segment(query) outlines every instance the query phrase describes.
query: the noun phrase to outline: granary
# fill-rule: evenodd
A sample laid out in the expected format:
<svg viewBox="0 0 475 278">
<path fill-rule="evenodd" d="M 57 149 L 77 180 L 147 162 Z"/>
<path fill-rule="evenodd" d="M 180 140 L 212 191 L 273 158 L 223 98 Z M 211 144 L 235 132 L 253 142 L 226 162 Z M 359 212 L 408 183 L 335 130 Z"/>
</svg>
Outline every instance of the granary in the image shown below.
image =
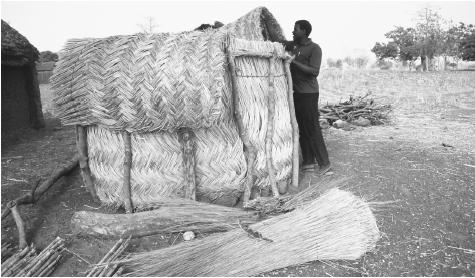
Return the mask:
<svg viewBox="0 0 475 278">
<path fill-rule="evenodd" d="M 72 39 L 67 42 L 51 78 L 56 113 L 65 125 L 75 125 L 77 129 L 78 152 L 84 181 L 93 195 L 98 197 L 102 203 L 113 206 L 124 206 L 128 212 L 136 208 L 148 208 L 162 198 L 181 197 L 231 206 L 235 205 L 242 195 L 248 201 L 251 187 L 258 193 L 271 192 L 278 196 L 277 185 L 298 182 L 298 138 L 291 90 L 292 86 L 289 69 L 290 56 L 286 54 L 281 44 L 271 42 L 284 39 L 281 27 L 267 8 L 259 7 L 235 21 L 220 28 L 178 33 L 141 34 L 94 39 Z"/>
<path fill-rule="evenodd" d="M 1 61 L 2 73 L 1 96 L 2 110 L 1 114 L 2 120 L 2 136 L 13 129 L 25 127 L 32 127 L 36 128 L 43 127 L 44 123 L 37 73 L 35 66 L 35 62 L 38 58 L 38 50 L 22 35 L 3 20 L 1 22 L 1 52 L 2 56 Z"/>
</svg>

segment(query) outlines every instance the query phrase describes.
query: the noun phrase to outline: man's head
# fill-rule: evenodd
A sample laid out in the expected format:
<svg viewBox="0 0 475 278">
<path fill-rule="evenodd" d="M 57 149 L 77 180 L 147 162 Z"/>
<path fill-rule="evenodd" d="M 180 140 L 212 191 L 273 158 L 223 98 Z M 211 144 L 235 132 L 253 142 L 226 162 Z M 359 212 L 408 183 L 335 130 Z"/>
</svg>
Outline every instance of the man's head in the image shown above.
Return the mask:
<svg viewBox="0 0 475 278">
<path fill-rule="evenodd" d="M 299 20 L 295 22 L 293 34 L 293 40 L 296 41 L 300 41 L 305 38 L 308 38 L 312 30 L 312 27 L 310 23 L 306 20 Z"/>
</svg>

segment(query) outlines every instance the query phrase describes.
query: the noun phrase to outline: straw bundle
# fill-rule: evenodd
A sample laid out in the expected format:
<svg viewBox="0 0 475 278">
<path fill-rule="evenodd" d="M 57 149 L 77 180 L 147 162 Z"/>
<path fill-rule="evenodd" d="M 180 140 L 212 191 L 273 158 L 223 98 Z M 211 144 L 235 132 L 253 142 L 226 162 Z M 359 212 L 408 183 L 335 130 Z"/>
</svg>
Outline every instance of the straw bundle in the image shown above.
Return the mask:
<svg viewBox="0 0 475 278">
<path fill-rule="evenodd" d="M 374 217 L 367 203 L 350 193 L 337 189 L 332 189 L 307 206 L 286 214 L 278 216 L 262 222 L 221 234 L 217 234 L 195 241 L 180 244 L 167 248 L 140 254 L 136 254 L 123 261 L 129 276 L 251 276 L 271 270 L 316 260 L 346 259 L 351 260 L 356 259 L 374 247 L 379 237 L 379 231 Z"/>
<path fill-rule="evenodd" d="M 132 203 L 137 205 L 151 203 L 163 197 L 184 197 L 184 191 L 183 158 L 181 154 L 181 147 L 176 133 L 158 132 L 140 134 L 132 132 L 131 139 L 132 148 L 131 191 Z M 208 129 L 202 129 L 195 131 L 196 139 L 196 159 L 197 197 L 214 203 L 227 202 L 236 202 L 242 191 L 242 182 L 244 178 L 246 166 L 242 149 L 242 143 L 235 129 L 230 128 L 228 124 L 222 124 Z M 88 130 L 89 164 L 94 180 L 98 197 L 103 203 L 115 206 L 120 206 L 124 199 L 121 189 L 123 180 L 123 140 L 120 134 L 97 126 L 90 126 Z"/>
</svg>

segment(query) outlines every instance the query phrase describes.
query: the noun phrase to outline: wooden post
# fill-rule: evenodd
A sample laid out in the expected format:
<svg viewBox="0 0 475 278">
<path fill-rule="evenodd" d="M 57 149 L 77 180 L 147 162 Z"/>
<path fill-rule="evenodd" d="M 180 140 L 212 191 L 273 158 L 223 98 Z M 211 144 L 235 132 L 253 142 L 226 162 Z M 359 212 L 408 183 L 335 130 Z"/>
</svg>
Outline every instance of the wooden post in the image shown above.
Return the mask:
<svg viewBox="0 0 475 278">
<path fill-rule="evenodd" d="M 248 203 L 254 182 L 254 178 L 253 176 L 255 159 L 257 154 L 256 148 L 251 144 L 247 130 L 244 127 L 243 120 L 239 110 L 239 94 L 237 90 L 236 65 L 235 67 L 234 56 L 230 53 L 228 51 L 227 56 L 231 75 L 232 91 L 234 106 L 234 113 L 235 119 L 237 123 L 238 131 L 245 148 L 247 167 L 246 178 L 244 190 L 242 199 L 245 206 Z"/>
<path fill-rule="evenodd" d="M 196 176 L 195 169 L 196 165 L 195 156 L 196 145 L 194 141 L 194 134 L 191 129 L 187 128 L 181 128 L 178 133 L 180 142 L 181 142 L 182 146 L 183 163 L 185 182 L 185 198 L 188 199 L 196 200 Z"/>
<path fill-rule="evenodd" d="M 76 141 L 77 149 L 79 157 L 79 164 L 83 181 L 84 184 L 92 196 L 95 201 L 99 201 L 92 179 L 92 175 L 89 167 L 88 160 L 87 134 L 87 128 L 80 125 L 76 125 Z"/>
<path fill-rule="evenodd" d="M 275 62 L 275 58 L 273 57 L 268 60 L 269 62 L 269 70 L 268 77 L 269 75 L 268 85 L 269 87 L 267 99 L 268 99 L 268 116 L 266 136 L 265 140 L 266 160 L 267 167 L 269 179 L 271 187 L 274 197 L 279 197 L 279 194 L 277 186 L 273 164 L 272 153 L 273 142 L 274 128 L 275 104 L 275 95 L 274 76 L 272 67 Z"/>
<path fill-rule="evenodd" d="M 124 165 L 124 177 L 123 190 L 124 204 L 126 213 L 133 213 L 133 207 L 131 197 L 131 172 L 132 160 L 131 139 L 131 135 L 128 131 L 123 131 L 122 136 L 124 141 L 125 153 L 123 167 Z"/>
<path fill-rule="evenodd" d="M 292 79 L 290 71 L 290 64 L 291 60 L 287 59 L 285 62 L 286 76 L 288 88 L 288 99 L 291 122 L 293 134 L 292 139 L 293 137 L 292 166 L 292 187 L 298 188 L 299 164 L 299 137 L 298 124 L 296 119 L 294 102 L 293 95 L 293 88 Z"/>
</svg>

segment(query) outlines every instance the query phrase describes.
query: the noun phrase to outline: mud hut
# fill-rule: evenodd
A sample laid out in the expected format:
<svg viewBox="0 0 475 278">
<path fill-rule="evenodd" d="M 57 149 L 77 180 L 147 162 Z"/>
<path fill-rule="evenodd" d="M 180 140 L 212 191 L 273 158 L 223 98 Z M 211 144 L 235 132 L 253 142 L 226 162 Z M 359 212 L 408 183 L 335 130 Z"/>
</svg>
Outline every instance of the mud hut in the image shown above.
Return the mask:
<svg viewBox="0 0 475 278">
<path fill-rule="evenodd" d="M 38 58 L 39 52 L 25 37 L 2 20 L 1 23 L 1 52 L 2 56 L 1 61 L 2 76 L 1 93 L 1 109 L 2 135 L 8 134 L 10 130 L 19 128 L 28 127 L 39 128 L 44 126 L 39 86 L 37 78 L 37 72 L 35 66 L 35 62 Z"/>
<path fill-rule="evenodd" d="M 109 37 L 102 39 L 76 39 L 68 41 L 60 57 L 51 80 L 55 94 L 55 111 L 65 125 L 76 125 L 83 177 L 92 194 L 96 194 L 102 203 L 114 206 L 124 206 L 129 212 L 135 207 L 147 207 L 164 197 L 182 197 L 231 206 L 252 186 L 259 192 L 275 190 L 277 183 L 290 183 L 299 167 L 295 163 L 296 125 L 292 103 L 288 58 L 281 44 L 272 42 L 271 34 L 283 38 L 282 30 L 273 16 L 266 8 L 260 7 L 222 28 L 178 33 L 142 34 Z"/>
</svg>

